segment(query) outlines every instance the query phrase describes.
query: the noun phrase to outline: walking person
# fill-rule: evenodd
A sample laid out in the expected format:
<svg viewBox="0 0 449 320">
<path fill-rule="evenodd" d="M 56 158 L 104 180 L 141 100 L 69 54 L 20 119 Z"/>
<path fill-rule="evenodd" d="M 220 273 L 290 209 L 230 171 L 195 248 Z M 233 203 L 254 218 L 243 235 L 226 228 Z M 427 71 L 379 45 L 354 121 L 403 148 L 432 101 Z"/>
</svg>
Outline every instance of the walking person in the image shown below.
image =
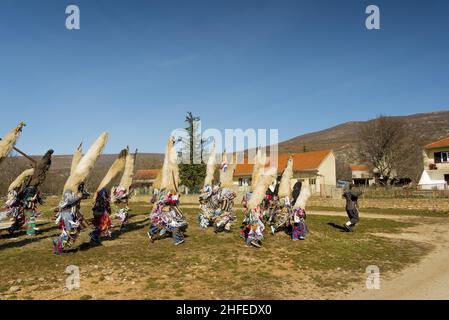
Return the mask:
<svg viewBox="0 0 449 320">
<path fill-rule="evenodd" d="M 362 193 L 361 191 L 353 191 L 352 189 L 354 185 L 350 182 L 349 188 L 350 189 L 343 193 L 343 198 L 345 198 L 346 202 L 346 210 L 349 220 L 349 221 L 344 224 L 344 228 L 346 232 L 351 232 L 355 226 L 359 221 L 359 217 L 358 198 Z"/>
</svg>

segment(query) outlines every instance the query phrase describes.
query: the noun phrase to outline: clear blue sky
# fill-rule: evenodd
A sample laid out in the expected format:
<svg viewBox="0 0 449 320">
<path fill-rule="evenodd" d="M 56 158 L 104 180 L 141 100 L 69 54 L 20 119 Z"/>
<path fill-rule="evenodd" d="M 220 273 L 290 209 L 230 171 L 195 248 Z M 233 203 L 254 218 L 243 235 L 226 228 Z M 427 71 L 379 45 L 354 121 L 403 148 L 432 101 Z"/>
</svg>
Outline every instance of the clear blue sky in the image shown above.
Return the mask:
<svg viewBox="0 0 449 320">
<path fill-rule="evenodd" d="M 166 1 L 0 0 L 0 136 L 22 120 L 28 122 L 18 146 L 32 154 L 42 153 L 51 147 L 59 154 L 71 154 L 81 140 L 89 144 L 104 130 L 111 134 L 106 152 L 115 153 L 128 144 L 144 152 L 162 152 L 167 138 L 173 128 L 182 126 L 185 113 L 190 110 L 201 117 L 205 128 L 279 128 L 280 141 L 348 121 L 370 119 L 379 114 L 400 115 L 449 109 L 449 0 L 403 1 L 398 0 L 380 1 L 314 1 L 212 0 Z M 78 4 L 81 11 L 81 31 L 70 31 L 65 28 L 65 7 L 70 4 Z M 379 5 L 381 12 L 381 31 L 368 31 L 365 27 L 365 7 L 370 4 Z"/>
</svg>

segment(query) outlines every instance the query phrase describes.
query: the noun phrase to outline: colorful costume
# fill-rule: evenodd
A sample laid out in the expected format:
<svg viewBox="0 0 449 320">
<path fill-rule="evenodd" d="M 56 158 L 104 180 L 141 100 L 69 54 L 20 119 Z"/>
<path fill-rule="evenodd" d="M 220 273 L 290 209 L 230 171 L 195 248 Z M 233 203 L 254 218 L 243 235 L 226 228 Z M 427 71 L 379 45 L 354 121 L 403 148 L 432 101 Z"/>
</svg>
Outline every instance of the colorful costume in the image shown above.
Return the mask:
<svg viewBox="0 0 449 320">
<path fill-rule="evenodd" d="M 51 165 L 51 159 L 53 152 L 50 148 L 33 169 L 27 169 L 13 181 L 9 188 L 8 199 L 5 204 L 6 212 L 4 215 L 13 220 L 12 225 L 8 229 L 11 234 L 25 226 L 26 226 L 26 234 L 33 237 L 38 229 L 36 226 L 36 219 L 39 214 L 37 210 L 37 204 L 43 204 L 43 201 L 39 192 L 39 187 L 45 180 L 49 169 Z"/>
<path fill-rule="evenodd" d="M 76 194 L 69 190 L 64 191 L 63 199 L 58 206 L 58 210 L 56 223 L 62 231 L 59 237 L 53 241 L 54 247 L 53 253 L 56 255 L 62 254 L 63 250 L 66 246 L 69 247 L 75 242 L 80 233 L 83 219 L 80 209 L 81 200 L 86 198 L 86 195 Z"/>
<path fill-rule="evenodd" d="M 36 210 L 38 203 L 42 204 L 43 203 L 38 192 L 36 188 L 32 187 L 27 187 L 23 192 L 22 197 L 23 210 L 25 217 L 26 231 L 27 235 L 32 236 L 36 235 L 36 218 L 38 214 Z"/>
<path fill-rule="evenodd" d="M 23 207 L 21 202 L 16 191 L 13 190 L 8 193 L 8 198 L 3 207 L 4 211 L 0 212 L 0 221 L 10 219 L 13 221 L 11 225 L 8 230 L 12 235 L 16 231 L 20 229 L 25 223 L 25 217 Z"/>
<path fill-rule="evenodd" d="M 57 209 L 56 222 L 61 229 L 61 233 L 59 237 L 53 241 L 53 253 L 56 255 L 61 255 L 65 246 L 70 247 L 78 237 L 81 229 L 87 227 L 86 223 L 80 209 L 81 201 L 88 198 L 89 194 L 84 189 L 85 181 L 89 175 L 103 151 L 108 139 L 108 134 L 104 131 L 89 149 L 86 154 L 82 156 L 81 144 L 75 152 L 72 160 L 71 173 L 64 186 L 63 199 L 60 203 Z"/>
<path fill-rule="evenodd" d="M 152 242 L 171 235 L 176 246 L 184 242 L 184 234 L 187 230 L 188 224 L 178 206 L 179 202 L 179 199 L 177 195 L 170 192 L 161 196 L 161 198 L 156 204 L 154 209 L 150 215 L 151 224 L 147 234 Z"/>
<path fill-rule="evenodd" d="M 289 222 L 289 232 L 291 235 L 292 240 L 296 241 L 297 240 L 305 240 L 307 233 L 307 227 L 305 222 L 306 218 L 306 212 L 302 208 L 298 208 L 294 210 L 293 210 L 290 217 Z"/>
<path fill-rule="evenodd" d="M 241 237 L 245 239 L 246 246 L 252 245 L 256 247 L 260 247 L 264 236 L 263 235 L 265 228 L 263 221 L 262 207 L 260 205 L 248 211 L 243 221 L 242 226 Z"/>
<path fill-rule="evenodd" d="M 128 206 L 128 193 L 126 189 L 120 186 L 116 186 L 118 187 L 113 187 L 112 192 L 112 201 L 116 209 L 116 212 L 115 217 L 116 217 L 121 221 L 121 225 L 120 230 L 125 230 L 129 222 L 128 223 L 129 216 L 129 212 L 130 210 Z"/>
<path fill-rule="evenodd" d="M 201 228 L 206 228 L 213 225 L 215 229 L 215 232 L 230 231 L 232 224 L 236 217 L 233 207 L 236 194 L 232 190 L 216 186 L 213 188 L 207 184 L 203 193 L 200 197 L 200 207 L 201 211 L 198 217 Z"/>
<path fill-rule="evenodd" d="M 90 234 L 91 240 L 96 243 L 100 243 L 100 237 L 105 236 L 112 237 L 112 222 L 110 217 L 111 211 L 109 194 L 106 188 L 102 188 L 97 194 L 94 205 L 92 209 L 93 215 L 92 223 L 95 229 Z"/>
</svg>

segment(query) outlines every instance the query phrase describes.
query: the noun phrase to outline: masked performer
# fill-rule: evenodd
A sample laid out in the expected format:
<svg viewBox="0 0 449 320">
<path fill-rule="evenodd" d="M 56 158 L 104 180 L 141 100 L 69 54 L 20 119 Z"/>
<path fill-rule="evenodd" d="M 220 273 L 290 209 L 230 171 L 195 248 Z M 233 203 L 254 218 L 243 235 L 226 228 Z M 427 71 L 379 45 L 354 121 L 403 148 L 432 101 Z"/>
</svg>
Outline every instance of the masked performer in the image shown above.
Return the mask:
<svg viewBox="0 0 449 320">
<path fill-rule="evenodd" d="M 268 221 L 270 225 L 272 234 L 279 231 L 286 229 L 292 210 L 290 199 L 291 199 L 291 180 L 293 176 L 293 159 L 294 158 L 290 157 L 282 175 L 281 180 L 279 184 L 277 195 L 273 195 L 273 200 L 270 204 Z"/>
<path fill-rule="evenodd" d="M 203 193 L 200 197 L 200 204 L 201 212 L 198 217 L 201 228 L 206 228 L 213 225 L 216 233 L 224 231 L 229 232 L 231 229 L 232 224 L 236 217 L 233 206 L 236 195 L 231 189 L 223 188 L 219 185 L 213 187 L 206 185 Z"/>
<path fill-rule="evenodd" d="M 39 191 L 39 187 L 45 180 L 49 169 L 51 165 L 51 158 L 54 150 L 49 150 L 42 158 L 36 166 L 35 168 L 26 170 L 10 185 L 9 198 L 6 205 L 11 211 L 11 216 L 13 219 L 13 223 L 9 229 L 10 234 L 26 225 L 26 234 L 33 237 L 39 229 L 36 226 L 36 219 L 39 214 L 37 208 L 38 204 L 43 204 L 43 200 Z"/>
<path fill-rule="evenodd" d="M 236 194 L 231 190 L 227 188 L 222 188 L 220 184 L 212 187 L 212 184 L 216 166 L 215 161 L 216 157 L 215 152 L 215 145 L 214 143 L 207 165 L 207 172 L 204 185 L 204 191 L 199 199 L 201 212 L 198 217 L 201 228 L 206 228 L 213 225 L 216 233 L 224 231 L 229 232 L 231 228 L 232 222 L 236 219 L 233 207 Z M 223 177 L 222 173 L 219 177 Z"/>
<path fill-rule="evenodd" d="M 125 230 L 128 224 L 129 213 L 129 209 L 128 204 L 134 172 L 135 162 L 137 151 L 136 149 L 136 153 L 134 155 L 130 155 L 128 150 L 125 160 L 125 165 L 124 170 L 119 186 L 114 187 L 112 190 L 112 202 L 115 206 L 117 208 L 116 217 L 121 221 L 121 225 L 120 229 L 121 231 Z"/>
<path fill-rule="evenodd" d="M 308 200 L 311 195 L 309 186 L 304 186 L 294 205 L 290 215 L 289 224 L 289 228 L 288 232 L 291 236 L 292 240 L 296 241 L 297 240 L 305 240 L 308 230 L 306 223 L 306 213 L 305 208 Z"/>
<path fill-rule="evenodd" d="M 245 240 L 246 245 L 249 246 L 260 247 L 262 243 L 265 227 L 263 221 L 263 210 L 262 203 L 268 186 L 275 180 L 276 172 L 276 168 L 272 168 L 266 171 L 262 170 L 260 175 L 257 180 L 257 185 L 254 186 L 254 190 L 248 203 L 247 208 L 243 222 L 241 235 Z"/>
<path fill-rule="evenodd" d="M 73 156 L 71 173 L 64 187 L 63 198 L 57 209 L 56 222 L 61 227 L 61 233 L 59 237 L 53 241 L 54 247 L 53 254 L 60 255 L 65 247 L 70 247 L 77 238 L 82 228 L 87 226 L 84 220 L 84 217 L 80 209 L 82 200 L 86 199 L 90 196 L 84 189 L 85 181 L 95 165 L 99 157 L 102 153 L 107 142 L 108 137 L 107 133 L 102 133 L 95 143 L 91 146 L 86 155 L 82 156 L 81 144 Z"/>
<path fill-rule="evenodd" d="M 183 213 L 179 208 L 179 196 L 178 191 L 179 171 L 177 161 L 177 154 L 174 145 L 174 139 L 170 138 L 167 145 L 162 169 L 157 178 L 157 183 L 154 187 L 158 190 L 158 199 L 154 202 L 154 207 L 150 215 L 151 224 L 147 234 L 152 242 L 168 236 L 172 236 L 175 246 L 184 242 L 184 233 L 186 232 L 188 225 Z"/>
<path fill-rule="evenodd" d="M 111 166 L 103 179 L 98 186 L 95 196 L 94 204 L 92 208 L 93 217 L 92 222 L 94 230 L 89 234 L 93 243 L 100 243 L 100 236 L 106 236 L 111 237 L 112 233 L 111 206 L 111 198 L 107 188 L 113 179 L 120 175 L 124 171 L 127 157 L 129 153 L 127 148 L 121 151 L 116 159 Z"/>
<path fill-rule="evenodd" d="M 82 226 L 82 219 L 80 211 L 80 205 L 81 201 L 88 198 L 88 194 L 84 193 L 81 186 L 77 193 L 75 193 L 68 189 L 63 193 L 63 200 L 59 203 L 56 222 L 61 230 L 61 233 L 59 237 L 53 241 L 54 248 L 53 253 L 56 255 L 60 255 L 65 247 L 69 247 L 76 241 Z"/>
<path fill-rule="evenodd" d="M 100 236 L 105 236 L 112 237 L 112 222 L 110 216 L 111 213 L 110 198 L 109 194 L 106 188 L 102 188 L 96 195 L 95 203 L 92 209 L 93 215 L 92 223 L 95 228 L 90 234 L 91 240 L 95 243 L 100 243 Z"/>
<path fill-rule="evenodd" d="M 20 213 L 18 209 L 20 208 L 20 202 L 17 198 L 17 194 L 22 188 L 23 183 L 25 178 L 29 176 L 28 172 L 24 178 L 23 173 L 13 182 L 8 190 L 8 197 L 6 202 L 2 209 L 2 211 L 0 214 L 0 221 L 11 219 L 15 219 L 16 222 L 19 218 L 19 214 L 23 214 L 23 212 Z M 21 122 L 18 126 L 11 130 L 5 135 L 3 139 L 0 139 L 0 164 L 11 152 L 14 148 L 22 132 L 22 130 L 26 123 Z M 10 223 L 6 223 L 10 232 L 13 232 L 15 229 L 8 225 Z M 19 180 L 20 186 L 14 185 Z M 24 224 L 21 222 L 20 226 Z"/>
<path fill-rule="evenodd" d="M 186 232 L 188 225 L 184 217 L 180 212 L 178 207 L 179 199 L 176 193 L 169 192 L 162 195 L 162 197 L 157 203 L 150 216 L 151 225 L 148 234 L 149 237 L 152 242 L 162 239 L 168 236 L 171 236 L 175 245 L 178 245 L 184 242 L 184 233 Z"/>
<path fill-rule="evenodd" d="M 11 234 L 20 229 L 25 223 L 25 218 L 21 199 L 18 196 L 26 186 L 26 184 L 29 179 L 34 173 L 34 168 L 31 168 L 24 171 L 12 182 L 8 189 L 7 199 L 0 213 L 0 221 L 7 220 L 11 220 L 12 224 L 7 223 L 8 227 L 8 230 Z"/>
</svg>

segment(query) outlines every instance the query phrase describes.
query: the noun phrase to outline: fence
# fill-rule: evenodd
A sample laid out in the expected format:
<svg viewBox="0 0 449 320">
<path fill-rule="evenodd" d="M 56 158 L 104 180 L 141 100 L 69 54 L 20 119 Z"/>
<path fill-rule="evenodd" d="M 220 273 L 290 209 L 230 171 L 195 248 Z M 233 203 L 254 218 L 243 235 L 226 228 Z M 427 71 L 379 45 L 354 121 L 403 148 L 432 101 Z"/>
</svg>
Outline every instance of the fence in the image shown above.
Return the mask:
<svg viewBox="0 0 449 320">
<path fill-rule="evenodd" d="M 428 199 L 449 198 L 449 190 L 425 190 L 410 188 L 388 187 L 370 187 L 366 188 L 359 188 L 363 193 L 362 198 L 372 199 L 385 198 L 400 199 L 407 198 Z"/>
</svg>

